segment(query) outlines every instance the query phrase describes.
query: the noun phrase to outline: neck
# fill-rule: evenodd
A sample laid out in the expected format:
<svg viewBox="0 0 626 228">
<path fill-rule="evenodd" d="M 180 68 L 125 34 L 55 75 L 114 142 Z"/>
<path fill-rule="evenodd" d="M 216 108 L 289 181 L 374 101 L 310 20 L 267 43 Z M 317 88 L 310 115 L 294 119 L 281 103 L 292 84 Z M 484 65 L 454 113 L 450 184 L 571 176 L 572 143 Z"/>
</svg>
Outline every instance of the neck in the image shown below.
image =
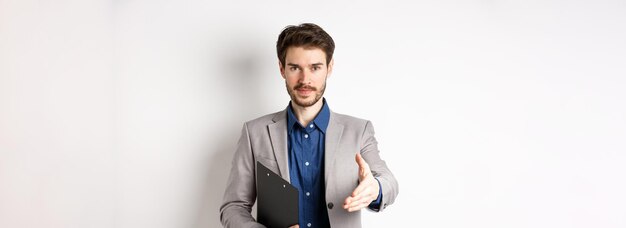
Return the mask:
<svg viewBox="0 0 626 228">
<path fill-rule="evenodd" d="M 307 126 L 317 115 L 321 110 L 323 106 L 323 98 L 319 100 L 316 103 L 311 106 L 307 107 L 303 107 L 296 104 L 292 101 L 291 104 L 294 113 L 299 123 L 301 123 L 303 126 Z"/>
</svg>

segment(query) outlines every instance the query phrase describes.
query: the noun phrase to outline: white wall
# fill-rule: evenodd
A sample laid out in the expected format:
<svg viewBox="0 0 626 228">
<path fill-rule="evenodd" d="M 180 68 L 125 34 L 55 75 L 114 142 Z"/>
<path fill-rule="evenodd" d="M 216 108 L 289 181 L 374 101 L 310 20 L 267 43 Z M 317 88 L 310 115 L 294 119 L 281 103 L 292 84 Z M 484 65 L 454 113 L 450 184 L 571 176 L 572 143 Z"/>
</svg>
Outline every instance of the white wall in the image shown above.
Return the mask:
<svg viewBox="0 0 626 228">
<path fill-rule="evenodd" d="M 0 227 L 164 227 L 219 227 L 218 209 L 238 134 L 243 121 L 284 108 L 289 100 L 279 75 L 274 47 L 277 35 L 285 25 L 312 21 L 324 27 L 337 41 L 335 73 L 330 79 L 326 96 L 335 111 L 373 120 L 383 157 L 399 180 L 401 190 L 395 204 L 381 214 L 364 214 L 365 227 L 396 225 L 420 227 L 626 227 L 626 104 L 626 3 L 622 1 L 368 1 L 341 2 L 281 1 L 36 1 L 0 0 Z"/>
</svg>

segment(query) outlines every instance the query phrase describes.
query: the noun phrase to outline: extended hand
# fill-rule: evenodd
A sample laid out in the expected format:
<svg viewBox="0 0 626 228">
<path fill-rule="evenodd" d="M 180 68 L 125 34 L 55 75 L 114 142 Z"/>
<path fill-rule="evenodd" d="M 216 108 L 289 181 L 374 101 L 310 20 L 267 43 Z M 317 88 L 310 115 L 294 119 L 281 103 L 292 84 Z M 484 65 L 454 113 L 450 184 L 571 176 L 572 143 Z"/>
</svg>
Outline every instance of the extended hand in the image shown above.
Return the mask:
<svg viewBox="0 0 626 228">
<path fill-rule="evenodd" d="M 357 163 L 359 166 L 359 184 L 352 193 L 350 197 L 349 195 L 345 200 L 343 208 L 351 212 L 357 211 L 368 206 L 371 202 L 377 199 L 380 187 L 376 179 L 374 178 L 368 165 L 359 153 L 357 153 L 355 158 Z"/>
</svg>

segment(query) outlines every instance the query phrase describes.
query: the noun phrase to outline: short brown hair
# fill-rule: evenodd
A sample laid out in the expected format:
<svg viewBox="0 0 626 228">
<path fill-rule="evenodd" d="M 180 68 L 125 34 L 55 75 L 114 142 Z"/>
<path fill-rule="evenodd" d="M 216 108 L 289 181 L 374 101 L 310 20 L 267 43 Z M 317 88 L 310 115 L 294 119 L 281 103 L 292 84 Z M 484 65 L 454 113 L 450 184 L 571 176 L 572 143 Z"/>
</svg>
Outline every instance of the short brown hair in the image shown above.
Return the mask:
<svg viewBox="0 0 626 228">
<path fill-rule="evenodd" d="M 335 46 L 334 42 L 331 36 L 320 27 L 318 25 L 311 23 L 304 23 L 299 25 L 290 25 L 284 28 L 280 34 L 276 45 L 278 58 L 283 67 L 285 66 L 285 61 L 287 49 L 290 47 L 319 48 L 325 52 L 326 56 L 326 64 L 328 65 L 332 58 Z"/>
</svg>

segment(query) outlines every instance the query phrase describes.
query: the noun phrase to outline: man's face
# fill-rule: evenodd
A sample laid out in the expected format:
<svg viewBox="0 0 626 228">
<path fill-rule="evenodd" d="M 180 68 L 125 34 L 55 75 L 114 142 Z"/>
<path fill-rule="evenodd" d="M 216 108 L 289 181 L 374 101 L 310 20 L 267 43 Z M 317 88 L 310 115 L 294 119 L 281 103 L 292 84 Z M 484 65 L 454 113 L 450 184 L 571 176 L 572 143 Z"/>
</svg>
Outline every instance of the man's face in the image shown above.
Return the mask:
<svg viewBox="0 0 626 228">
<path fill-rule="evenodd" d="M 285 66 L 279 65 L 282 77 L 285 79 L 287 90 L 293 102 L 302 107 L 309 107 L 317 103 L 323 95 L 326 87 L 326 79 L 332 73 L 333 60 L 328 66 L 326 63 L 326 55 L 321 49 L 317 48 L 291 47 L 287 49 L 285 61 Z"/>
</svg>

